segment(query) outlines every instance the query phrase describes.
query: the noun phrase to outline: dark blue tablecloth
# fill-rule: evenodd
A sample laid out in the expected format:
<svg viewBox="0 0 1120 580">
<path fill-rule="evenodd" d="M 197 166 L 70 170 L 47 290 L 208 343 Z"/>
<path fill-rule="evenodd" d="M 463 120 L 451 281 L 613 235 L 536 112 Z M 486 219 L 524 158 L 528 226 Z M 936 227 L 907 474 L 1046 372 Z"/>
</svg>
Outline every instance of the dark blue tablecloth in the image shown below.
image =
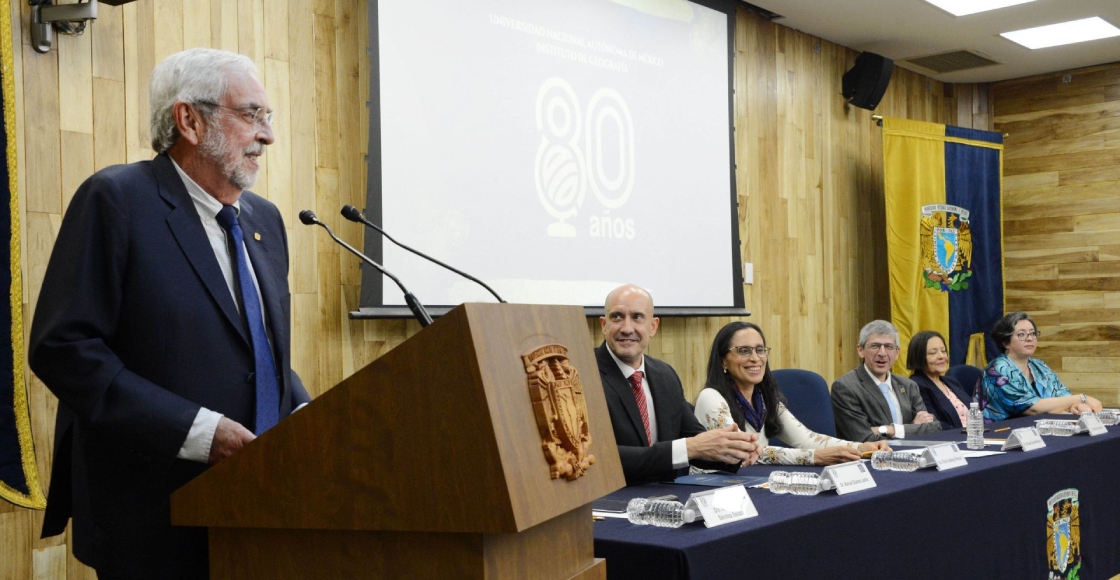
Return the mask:
<svg viewBox="0 0 1120 580">
<path fill-rule="evenodd" d="M 613 580 L 675 578 L 870 578 L 899 579 L 1000 578 L 1047 579 L 1052 569 L 1048 560 L 1048 499 L 1060 490 L 1078 490 L 1081 562 L 1080 579 L 1108 578 L 1120 572 L 1120 429 L 1117 425 L 1101 436 L 1043 437 L 1048 447 L 1028 452 L 1013 450 L 1003 455 L 971 459 L 967 466 L 942 472 L 929 468 L 909 473 L 873 471 L 878 487 L 841 496 L 831 491 L 809 497 L 778 495 L 762 489 L 748 490 L 760 516 L 707 530 L 701 523 L 672 529 L 633 525 L 621 518 L 595 522 L 595 556 L 607 559 L 608 578 Z M 690 493 L 711 488 L 658 484 L 624 489 L 607 496 L 615 500 L 674 493 L 684 501 Z M 741 469 L 741 474 L 764 475 L 777 469 L 821 472 L 819 467 L 753 466 Z M 964 435 L 957 431 L 921 437 L 925 440 L 959 441 L 964 449 Z M 1031 426 L 1036 416 L 991 424 L 991 428 Z M 1009 432 L 987 433 L 991 438 L 1006 437 Z"/>
</svg>

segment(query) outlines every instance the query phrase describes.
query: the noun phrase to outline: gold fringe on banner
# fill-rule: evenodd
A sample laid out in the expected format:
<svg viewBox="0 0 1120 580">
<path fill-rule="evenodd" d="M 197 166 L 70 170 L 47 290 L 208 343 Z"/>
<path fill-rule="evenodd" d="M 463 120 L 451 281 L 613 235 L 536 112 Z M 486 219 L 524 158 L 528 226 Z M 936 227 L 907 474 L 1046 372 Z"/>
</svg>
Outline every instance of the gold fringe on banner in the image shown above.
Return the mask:
<svg viewBox="0 0 1120 580">
<path fill-rule="evenodd" d="M 2 72 L 3 120 L 7 136 L 6 153 L 9 181 L 10 240 L 9 245 L 11 284 L 9 291 L 11 319 L 10 338 L 13 356 L 13 398 L 16 427 L 24 475 L 29 494 L 23 494 L 0 481 L 0 497 L 16 505 L 36 509 L 43 509 L 46 505 L 46 498 L 40 485 L 29 416 L 25 372 L 25 353 L 23 339 L 22 277 L 18 183 L 18 161 L 15 111 L 14 55 L 10 0 L 0 0 L 0 65 Z"/>
</svg>

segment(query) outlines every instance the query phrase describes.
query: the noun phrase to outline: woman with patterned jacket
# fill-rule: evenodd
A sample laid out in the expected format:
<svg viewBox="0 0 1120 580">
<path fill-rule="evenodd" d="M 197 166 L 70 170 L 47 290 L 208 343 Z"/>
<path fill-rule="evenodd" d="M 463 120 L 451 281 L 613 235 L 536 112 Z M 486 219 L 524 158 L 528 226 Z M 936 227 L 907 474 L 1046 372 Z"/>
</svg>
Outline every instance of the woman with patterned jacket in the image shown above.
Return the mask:
<svg viewBox="0 0 1120 580">
<path fill-rule="evenodd" d="M 1002 317 L 993 327 L 992 337 L 1003 354 L 990 362 L 985 371 L 983 379 L 984 390 L 988 403 L 984 411 L 985 418 L 997 421 L 1019 416 L 1049 413 L 1071 413 L 1096 412 L 1102 409 L 1101 401 L 1083 394 L 1074 395 L 1042 360 L 1033 357 L 1040 334 L 1033 320 L 1024 312 L 1013 312 Z"/>
</svg>

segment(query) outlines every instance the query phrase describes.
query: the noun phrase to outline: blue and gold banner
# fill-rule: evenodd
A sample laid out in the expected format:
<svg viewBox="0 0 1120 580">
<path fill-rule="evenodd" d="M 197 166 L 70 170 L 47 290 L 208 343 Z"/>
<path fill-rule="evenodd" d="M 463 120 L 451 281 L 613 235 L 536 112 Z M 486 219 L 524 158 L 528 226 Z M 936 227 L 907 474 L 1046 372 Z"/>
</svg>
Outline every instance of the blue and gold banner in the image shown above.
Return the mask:
<svg viewBox="0 0 1120 580">
<path fill-rule="evenodd" d="M 892 320 L 899 330 L 902 347 L 906 349 L 910 338 L 920 330 L 935 330 L 947 337 L 951 365 L 967 363 L 982 367 L 999 352 L 988 333 L 995 322 L 1003 315 L 1004 297 L 1001 218 L 1002 134 L 916 121 L 883 118 L 884 178 Z M 896 363 L 896 372 L 905 372 L 905 354 Z"/>
<path fill-rule="evenodd" d="M 20 229 L 17 178 L 17 169 L 14 69 L 9 0 L 0 0 L 0 82 L 2 93 L 3 122 L 0 126 L 0 147 L 5 153 L 5 162 L 0 173 L 0 182 L 6 185 L 9 192 L 8 204 L 0 204 L 0 223 L 8 224 L 9 245 L 2 246 L 9 269 L 0 277 L 0 283 L 9 288 L 8 308 L 0 308 L 0 328 L 10 329 L 8 339 L 0 342 L 0 498 L 24 507 L 42 509 L 47 504 L 38 479 L 28 408 L 27 390 L 25 386 L 22 314 L 22 282 L 20 258 Z"/>
</svg>

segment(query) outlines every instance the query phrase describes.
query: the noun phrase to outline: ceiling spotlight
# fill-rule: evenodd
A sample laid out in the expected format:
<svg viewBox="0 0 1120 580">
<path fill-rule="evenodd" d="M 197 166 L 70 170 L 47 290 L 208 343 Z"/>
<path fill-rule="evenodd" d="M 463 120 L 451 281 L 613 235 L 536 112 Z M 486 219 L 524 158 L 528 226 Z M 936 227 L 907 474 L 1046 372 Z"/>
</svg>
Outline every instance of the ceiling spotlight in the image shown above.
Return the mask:
<svg viewBox="0 0 1120 580">
<path fill-rule="evenodd" d="M 1098 16 L 1084 19 L 1049 25 L 1000 34 L 1004 37 L 1030 49 L 1037 49 L 1120 36 L 1120 30 Z"/>
<path fill-rule="evenodd" d="M 963 16 L 998 9 L 1034 1 L 1035 0 L 925 0 L 929 3 L 956 16 Z"/>
</svg>

